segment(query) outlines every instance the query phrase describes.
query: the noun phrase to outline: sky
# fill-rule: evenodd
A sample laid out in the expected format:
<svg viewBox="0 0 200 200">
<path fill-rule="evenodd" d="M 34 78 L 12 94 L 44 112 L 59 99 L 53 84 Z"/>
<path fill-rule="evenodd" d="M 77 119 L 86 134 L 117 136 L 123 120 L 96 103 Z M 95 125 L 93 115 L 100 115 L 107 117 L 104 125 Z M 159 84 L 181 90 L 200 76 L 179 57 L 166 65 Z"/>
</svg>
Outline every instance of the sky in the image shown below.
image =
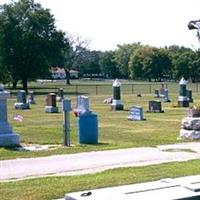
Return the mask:
<svg viewBox="0 0 200 200">
<path fill-rule="evenodd" d="M 79 37 L 83 40 L 89 41 L 89 48 L 93 50 L 99 50 L 103 51 L 108 50 L 114 50 L 117 48 L 117 44 L 123 45 L 124 44 L 130 44 L 136 42 L 140 42 L 141 44 L 159 47 L 174 45 L 189 47 L 195 50 L 200 47 L 196 34 L 197 34 L 196 30 L 189 30 L 187 25 L 190 20 L 196 20 L 200 19 L 200 0 L 35 0 L 35 2 L 39 2 L 45 8 L 49 8 L 56 19 L 56 26 L 60 29 L 75 37 Z M 0 3 L 9 3 L 11 0 L 0 0 Z"/>
</svg>

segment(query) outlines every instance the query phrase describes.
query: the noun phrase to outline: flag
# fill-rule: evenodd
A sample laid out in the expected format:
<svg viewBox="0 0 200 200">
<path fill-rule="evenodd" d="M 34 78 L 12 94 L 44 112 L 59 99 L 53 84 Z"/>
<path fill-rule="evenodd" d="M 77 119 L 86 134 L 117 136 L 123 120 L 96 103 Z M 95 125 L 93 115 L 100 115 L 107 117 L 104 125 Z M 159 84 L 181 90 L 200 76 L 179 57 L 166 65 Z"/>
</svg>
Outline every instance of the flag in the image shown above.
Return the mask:
<svg viewBox="0 0 200 200">
<path fill-rule="evenodd" d="M 22 122 L 24 118 L 23 117 L 22 115 L 21 115 L 18 114 L 14 115 L 13 119 L 17 121 Z"/>
</svg>

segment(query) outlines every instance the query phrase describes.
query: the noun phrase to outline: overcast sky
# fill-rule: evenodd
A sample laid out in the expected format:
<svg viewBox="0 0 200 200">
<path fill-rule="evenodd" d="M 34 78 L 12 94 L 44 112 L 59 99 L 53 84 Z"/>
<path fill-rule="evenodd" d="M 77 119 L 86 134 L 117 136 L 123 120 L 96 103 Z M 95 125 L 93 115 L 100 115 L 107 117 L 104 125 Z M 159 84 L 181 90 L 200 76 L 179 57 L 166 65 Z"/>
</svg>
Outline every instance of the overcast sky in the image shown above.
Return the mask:
<svg viewBox="0 0 200 200">
<path fill-rule="evenodd" d="M 195 20 L 200 19 L 200 0 L 34 0 L 37 2 L 41 3 L 43 7 L 50 9 L 56 20 L 57 27 L 75 36 L 79 35 L 82 38 L 90 41 L 89 48 L 97 50 L 115 50 L 117 44 L 140 42 L 143 44 L 147 44 L 159 47 L 174 45 L 184 46 L 192 48 L 200 48 L 196 35 L 196 30 L 188 30 L 187 25 L 190 20 Z M 9 0 L 0 0 L 1 3 L 10 2 Z"/>
</svg>

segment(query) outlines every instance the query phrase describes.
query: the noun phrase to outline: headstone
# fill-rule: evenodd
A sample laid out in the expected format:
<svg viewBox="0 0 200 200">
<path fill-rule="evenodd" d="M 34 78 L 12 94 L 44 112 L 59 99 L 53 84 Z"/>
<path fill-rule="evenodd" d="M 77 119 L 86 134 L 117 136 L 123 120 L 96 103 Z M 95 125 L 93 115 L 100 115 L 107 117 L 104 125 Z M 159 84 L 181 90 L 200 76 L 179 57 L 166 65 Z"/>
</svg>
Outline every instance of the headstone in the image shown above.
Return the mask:
<svg viewBox="0 0 200 200">
<path fill-rule="evenodd" d="M 161 113 L 165 111 L 162 110 L 162 106 L 160 101 L 149 101 L 148 109 L 150 109 L 146 112 L 152 112 Z"/>
<path fill-rule="evenodd" d="M 120 90 L 121 84 L 117 78 L 113 83 L 113 98 L 111 106 L 111 110 L 123 110 L 123 105 L 121 101 Z"/>
<path fill-rule="evenodd" d="M 195 109 L 193 108 L 189 108 L 187 113 L 187 117 L 183 118 L 181 122 L 180 137 L 180 139 L 185 140 L 189 139 L 190 140 L 200 139 L 200 110 L 199 108 Z"/>
<path fill-rule="evenodd" d="M 34 97 L 34 92 L 32 91 L 29 92 L 28 102 L 31 104 L 35 104 L 36 103 Z"/>
<path fill-rule="evenodd" d="M 77 114 L 85 114 L 90 112 L 89 105 L 89 98 L 87 96 L 81 95 L 77 97 L 77 103 L 76 110 Z"/>
<path fill-rule="evenodd" d="M 186 90 L 187 81 L 183 78 L 182 78 L 179 83 L 180 87 L 179 92 L 178 102 L 178 106 L 183 107 L 189 107 L 189 103 L 187 95 L 187 88 Z"/>
<path fill-rule="evenodd" d="M 160 91 L 160 97 L 164 97 L 165 93 L 165 88 L 161 88 Z"/>
<path fill-rule="evenodd" d="M 132 108 L 131 106 L 131 110 L 130 108 L 128 119 L 131 120 L 144 120 L 143 115 L 143 108 L 140 106 L 133 106 Z"/>
<path fill-rule="evenodd" d="M 56 99 L 57 99 L 57 101 L 61 102 L 64 98 L 64 93 L 63 88 L 59 88 L 58 93 L 58 95 Z"/>
<path fill-rule="evenodd" d="M 23 90 L 20 90 L 19 92 L 18 90 L 17 97 L 17 101 L 14 105 L 16 109 L 30 109 L 30 105 L 28 101 L 27 103 L 26 94 L 27 93 Z"/>
<path fill-rule="evenodd" d="M 192 90 L 187 90 L 187 93 L 186 94 L 188 98 L 189 103 L 193 103 L 192 92 Z"/>
<path fill-rule="evenodd" d="M 180 136 L 180 138 L 183 140 L 191 140 L 200 139 L 200 117 L 186 117 L 184 118 L 183 119 L 181 123 Z"/>
<path fill-rule="evenodd" d="M 166 102 L 171 102 L 169 98 L 168 91 L 168 89 L 164 89 L 163 94 L 163 101 Z"/>
<path fill-rule="evenodd" d="M 18 146 L 20 143 L 19 135 L 13 132 L 12 129 L 11 125 L 8 123 L 7 116 L 7 99 L 9 98 L 10 94 L 9 92 L 5 91 L 4 90 L 3 85 L 0 85 L 0 146 Z"/>
<path fill-rule="evenodd" d="M 56 105 L 56 94 L 54 93 L 49 93 L 47 96 L 46 102 L 47 104 L 45 107 L 45 112 L 50 113 L 57 113 L 58 111 L 58 107 Z"/>
<path fill-rule="evenodd" d="M 157 89 L 156 88 L 154 93 L 155 95 L 154 94 L 155 98 L 160 98 L 159 90 Z"/>
</svg>

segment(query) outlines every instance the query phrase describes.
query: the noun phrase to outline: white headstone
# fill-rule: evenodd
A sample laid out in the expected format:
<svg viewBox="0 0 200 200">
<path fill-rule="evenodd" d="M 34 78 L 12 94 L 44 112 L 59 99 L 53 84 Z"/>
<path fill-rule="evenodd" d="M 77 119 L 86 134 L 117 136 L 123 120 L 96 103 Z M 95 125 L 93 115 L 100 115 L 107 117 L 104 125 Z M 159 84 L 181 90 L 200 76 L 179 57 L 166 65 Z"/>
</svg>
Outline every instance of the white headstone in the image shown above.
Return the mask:
<svg viewBox="0 0 200 200">
<path fill-rule="evenodd" d="M 90 112 L 89 107 L 89 98 L 87 96 L 81 95 L 82 96 L 78 96 L 77 99 L 77 104 L 76 111 L 79 113 L 83 114 L 89 112 Z"/>
</svg>

